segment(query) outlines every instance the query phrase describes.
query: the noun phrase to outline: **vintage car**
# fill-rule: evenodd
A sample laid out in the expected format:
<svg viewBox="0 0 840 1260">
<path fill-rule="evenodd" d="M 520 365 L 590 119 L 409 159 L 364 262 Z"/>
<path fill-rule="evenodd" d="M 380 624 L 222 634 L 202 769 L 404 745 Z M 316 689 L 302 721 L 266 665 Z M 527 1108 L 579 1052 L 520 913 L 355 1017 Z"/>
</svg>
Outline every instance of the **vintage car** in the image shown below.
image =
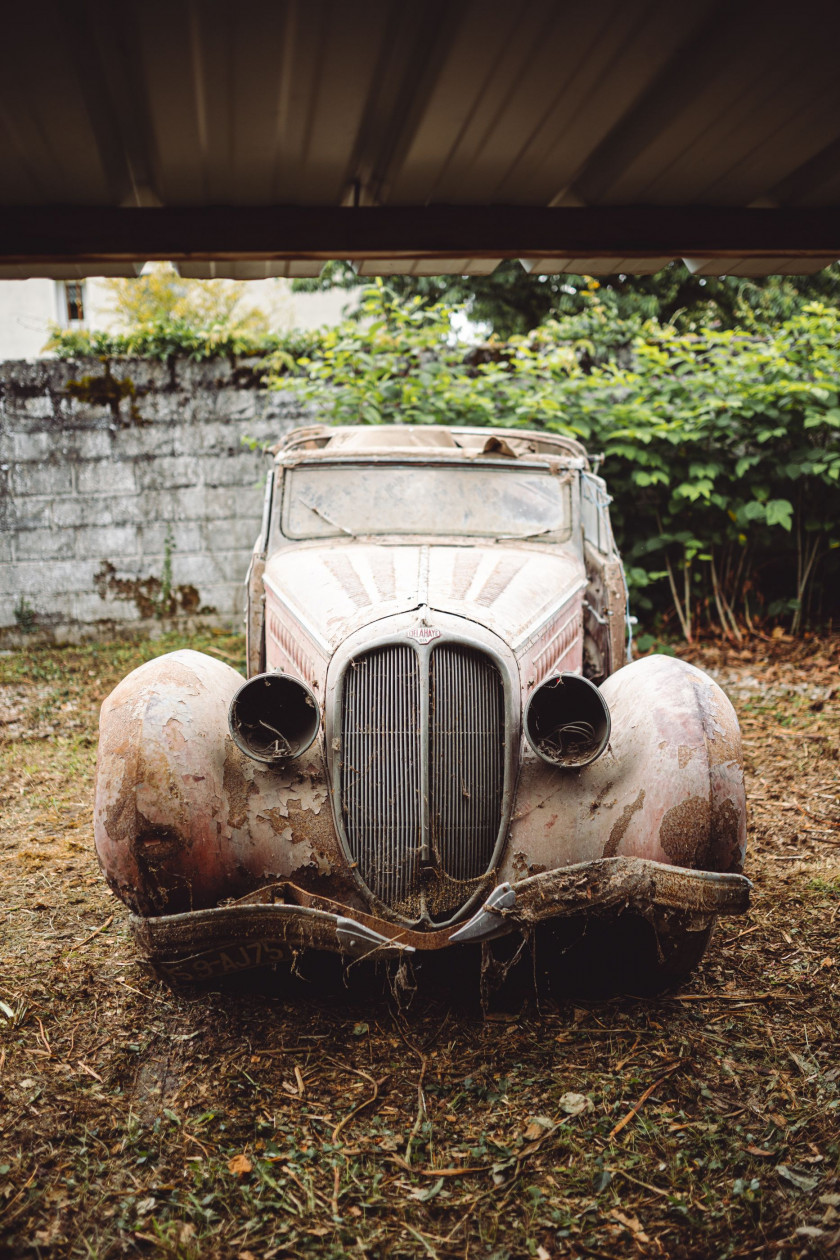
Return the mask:
<svg viewBox="0 0 840 1260">
<path fill-rule="evenodd" d="M 745 805 L 739 729 L 732 706 L 712 678 L 668 654 L 629 661 L 626 585 L 610 526 L 607 491 L 578 441 L 541 431 L 395 426 L 297 429 L 277 449 L 247 581 L 247 679 L 212 655 L 180 650 L 142 665 L 119 684 L 102 707 L 95 817 L 96 852 L 111 887 L 129 908 L 139 949 L 174 980 L 203 979 L 321 949 L 356 958 L 418 958 L 426 951 L 458 951 L 505 936 L 534 943 L 543 973 L 563 979 L 573 938 L 640 922 L 655 944 L 636 978 L 653 988 L 680 979 L 702 955 L 716 916 L 744 912 L 751 887 L 744 875 Z M 617 973 L 636 948 L 611 937 Z"/>
</svg>

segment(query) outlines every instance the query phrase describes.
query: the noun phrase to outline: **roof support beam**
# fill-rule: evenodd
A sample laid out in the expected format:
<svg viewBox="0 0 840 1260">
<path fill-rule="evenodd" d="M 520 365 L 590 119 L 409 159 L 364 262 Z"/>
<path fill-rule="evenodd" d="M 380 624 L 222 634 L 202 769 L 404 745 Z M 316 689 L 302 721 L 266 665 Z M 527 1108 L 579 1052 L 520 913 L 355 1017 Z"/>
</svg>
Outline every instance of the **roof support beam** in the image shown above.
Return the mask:
<svg viewBox="0 0 840 1260">
<path fill-rule="evenodd" d="M 692 208 L 653 206 L 548 208 L 432 205 L 419 207 L 171 207 L 167 208 L 61 207 L 12 207 L 0 209 L 0 263 L 103 262 L 160 259 L 176 261 L 251 259 L 503 258 L 682 257 L 718 259 L 840 257 L 840 218 L 835 209 L 792 209 Z"/>
</svg>

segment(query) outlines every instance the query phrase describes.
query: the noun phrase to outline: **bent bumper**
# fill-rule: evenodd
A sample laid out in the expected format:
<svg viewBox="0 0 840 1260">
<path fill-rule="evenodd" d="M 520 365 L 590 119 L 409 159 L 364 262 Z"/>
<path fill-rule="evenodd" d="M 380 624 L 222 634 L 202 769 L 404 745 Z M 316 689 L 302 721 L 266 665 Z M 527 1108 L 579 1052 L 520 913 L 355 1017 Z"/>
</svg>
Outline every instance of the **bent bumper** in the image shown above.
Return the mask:
<svg viewBox="0 0 840 1260">
<path fill-rule="evenodd" d="M 288 961 L 305 949 L 326 950 L 352 958 L 384 958 L 484 941 L 517 930 L 524 931 L 545 920 L 575 916 L 619 914 L 627 908 L 647 915 L 659 910 L 676 910 L 707 918 L 745 913 L 749 905 L 751 882 L 742 875 L 698 871 L 639 858 L 614 857 L 595 860 L 538 874 L 514 883 L 499 884 L 476 913 L 462 925 L 421 932 L 367 914 L 348 917 L 340 905 L 313 896 L 290 884 L 273 885 L 229 906 L 150 918 L 131 915 L 131 929 L 138 945 L 154 965 L 175 982 L 205 980 L 241 970 Z"/>
</svg>

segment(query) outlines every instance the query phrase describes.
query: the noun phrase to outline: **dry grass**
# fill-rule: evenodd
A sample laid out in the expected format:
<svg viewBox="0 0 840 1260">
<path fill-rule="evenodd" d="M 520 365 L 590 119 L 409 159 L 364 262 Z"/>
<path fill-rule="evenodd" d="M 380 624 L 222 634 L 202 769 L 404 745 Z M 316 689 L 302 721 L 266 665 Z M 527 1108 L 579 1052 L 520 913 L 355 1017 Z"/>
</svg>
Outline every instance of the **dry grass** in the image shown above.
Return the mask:
<svg viewBox="0 0 840 1260">
<path fill-rule="evenodd" d="M 757 884 L 752 914 L 723 924 L 701 970 L 677 997 L 554 1006 L 521 992 L 485 1017 L 474 1001 L 423 977 L 409 1009 L 400 1014 L 381 979 L 238 982 L 225 990 L 173 993 L 138 962 L 126 930 L 126 915 L 98 875 L 91 842 L 91 793 L 97 704 L 122 673 L 175 641 L 6 655 L 0 659 L 0 842 L 4 856 L 0 901 L 0 1256 L 383 1256 L 787 1256 L 836 1254 L 840 1246 L 840 1054 L 838 1050 L 838 911 L 840 907 L 840 711 L 836 638 L 797 645 L 782 640 L 740 652 L 702 647 L 691 658 L 719 672 L 739 707 L 744 727 L 751 807 L 749 872 Z M 193 644 L 238 659 L 242 642 L 217 636 Z"/>
</svg>

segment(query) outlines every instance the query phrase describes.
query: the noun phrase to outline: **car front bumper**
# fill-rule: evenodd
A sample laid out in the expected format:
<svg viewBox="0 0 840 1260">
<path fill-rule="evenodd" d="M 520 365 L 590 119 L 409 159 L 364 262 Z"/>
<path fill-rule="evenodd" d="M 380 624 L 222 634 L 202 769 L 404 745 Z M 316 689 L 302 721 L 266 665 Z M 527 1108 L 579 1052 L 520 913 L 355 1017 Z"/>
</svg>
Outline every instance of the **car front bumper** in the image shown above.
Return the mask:
<svg viewBox="0 0 840 1260">
<path fill-rule="evenodd" d="M 498 884 L 471 918 L 446 928 L 421 931 L 366 914 L 348 915 L 339 904 L 314 896 L 290 884 L 273 884 L 235 903 L 198 911 L 153 917 L 131 916 L 131 929 L 139 947 L 153 965 L 175 983 L 208 980 L 242 970 L 288 962 L 304 950 L 326 950 L 354 959 L 388 958 L 486 941 L 513 931 L 525 932 L 542 921 L 586 915 L 609 916 L 632 910 L 646 916 L 661 911 L 680 911 L 710 922 L 717 916 L 743 914 L 749 906 L 751 883 L 744 875 L 699 871 L 635 857 L 611 857 L 539 873 L 516 882 Z"/>
</svg>

